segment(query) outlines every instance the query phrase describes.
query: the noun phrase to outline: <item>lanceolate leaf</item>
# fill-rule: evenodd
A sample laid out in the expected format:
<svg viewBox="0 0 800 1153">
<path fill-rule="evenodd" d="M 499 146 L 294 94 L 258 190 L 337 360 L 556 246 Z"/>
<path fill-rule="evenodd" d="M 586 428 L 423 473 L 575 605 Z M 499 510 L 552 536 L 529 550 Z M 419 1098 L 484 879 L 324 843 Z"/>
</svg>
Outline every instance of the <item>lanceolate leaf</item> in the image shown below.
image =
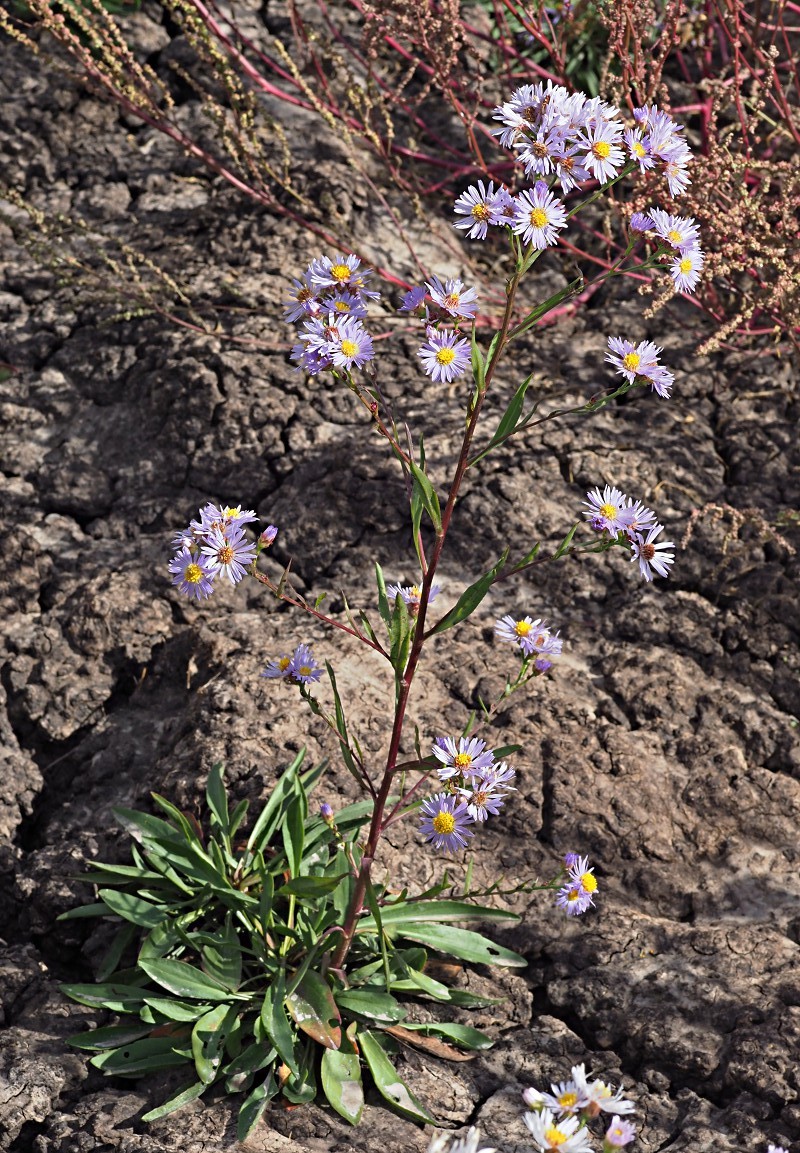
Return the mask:
<svg viewBox="0 0 800 1153">
<path fill-rule="evenodd" d="M 337 992 L 336 1001 L 339 1007 L 378 1023 L 393 1023 L 402 1020 L 408 1013 L 393 996 L 384 992 L 367 988 L 356 988 Z"/>
<path fill-rule="evenodd" d="M 272 984 L 265 995 L 261 1011 L 261 1021 L 271 1042 L 282 1060 L 295 1074 L 298 1070 L 295 1054 L 295 1036 L 287 1018 L 285 1007 L 286 989 L 283 971 L 279 970 Z"/>
<path fill-rule="evenodd" d="M 220 982 L 191 965 L 182 961 L 165 959 L 161 960 L 140 960 L 141 968 L 160 986 L 179 997 L 211 1001 L 224 1001 L 234 999 L 238 995 L 232 993 Z"/>
<path fill-rule="evenodd" d="M 376 1035 L 368 1031 L 359 1034 L 359 1042 L 362 1053 L 366 1061 L 376 1087 L 381 1095 L 399 1112 L 415 1121 L 434 1124 L 434 1120 L 414 1096 L 402 1080 L 384 1051 Z"/>
<path fill-rule="evenodd" d="M 255 1127 L 262 1116 L 268 1102 L 278 1090 L 271 1070 L 266 1079 L 250 1093 L 239 1112 L 237 1124 L 237 1137 L 240 1142 L 244 1142 Z"/>
<path fill-rule="evenodd" d="M 436 901 L 398 903 L 394 905 L 389 905 L 381 907 L 381 919 L 384 927 L 399 923 L 431 921 L 438 923 L 444 922 L 485 920 L 490 921 L 518 921 L 520 916 L 510 911 L 475 905 L 465 901 L 435 900 Z M 358 931 L 375 932 L 377 927 L 373 918 L 369 917 L 358 921 Z"/>
<path fill-rule="evenodd" d="M 99 889 L 99 895 L 110 911 L 137 926 L 148 928 L 153 928 L 160 924 L 167 916 L 167 912 L 163 907 L 155 905 L 132 894 L 111 889 Z"/>
<path fill-rule="evenodd" d="M 413 460 L 409 464 L 414 480 L 414 488 L 418 490 L 421 502 L 431 521 L 437 533 L 441 531 L 442 524 L 440 507 L 438 497 L 427 475 Z"/>
<path fill-rule="evenodd" d="M 361 1077 L 360 1057 L 355 1053 L 327 1049 L 323 1054 L 321 1065 L 321 1075 L 323 1090 L 330 1105 L 346 1120 L 355 1126 L 360 1122 L 364 1105 L 364 1095 Z"/>
<path fill-rule="evenodd" d="M 510 549 L 506 548 L 502 555 L 493 567 L 464 591 L 455 606 L 446 613 L 430 630 L 431 634 L 443 632 L 464 620 L 472 614 L 484 598 L 507 561 Z"/>
<path fill-rule="evenodd" d="M 527 966 L 526 960 L 518 954 L 495 943 L 478 933 L 446 924 L 424 923 L 413 923 L 399 928 L 399 935 L 431 947 L 443 953 L 468 961 L 513 968 L 523 968 Z"/>
<path fill-rule="evenodd" d="M 179 1035 L 143 1039 L 108 1052 L 101 1053 L 92 1058 L 90 1063 L 108 1075 L 121 1076 L 132 1076 L 182 1065 L 187 1062 L 187 1053 L 175 1050 L 186 1045 L 188 1038 L 185 1032 Z"/>
<path fill-rule="evenodd" d="M 292 1018 L 300 1029 L 327 1048 L 339 1049 L 341 1042 L 341 1018 L 330 988 L 325 980 L 312 970 L 308 970 L 293 991 L 286 999 L 286 1006 Z"/>
<path fill-rule="evenodd" d="M 224 1047 L 228 1034 L 235 1025 L 237 1017 L 237 1009 L 224 1005 L 217 1005 L 198 1019 L 192 1031 L 191 1046 L 197 1074 L 203 1084 L 211 1084 L 215 1079 L 221 1063 Z"/>
<path fill-rule="evenodd" d="M 157 1120 L 181 1108 L 185 1105 L 198 1098 L 205 1090 L 207 1086 L 201 1081 L 190 1085 L 174 1095 L 167 1101 L 142 1116 L 142 1121 L 149 1122 Z"/>
</svg>

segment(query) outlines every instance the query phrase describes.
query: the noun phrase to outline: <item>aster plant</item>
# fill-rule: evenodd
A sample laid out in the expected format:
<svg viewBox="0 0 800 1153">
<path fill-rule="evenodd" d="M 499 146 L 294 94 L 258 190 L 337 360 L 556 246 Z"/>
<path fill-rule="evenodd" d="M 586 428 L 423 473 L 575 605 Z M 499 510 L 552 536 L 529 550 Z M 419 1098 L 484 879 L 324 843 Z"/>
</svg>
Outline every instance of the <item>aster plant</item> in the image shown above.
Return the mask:
<svg viewBox="0 0 800 1153">
<path fill-rule="evenodd" d="M 588 857 L 571 851 L 554 866 L 554 877 L 471 887 L 471 864 L 460 889 L 448 876 L 422 893 L 396 892 L 373 872 L 385 832 L 399 821 L 415 821 L 424 851 L 462 859 L 484 829 L 515 803 L 515 746 L 491 740 L 497 711 L 511 694 L 551 671 L 563 651 L 562 633 L 527 604 L 495 622 L 495 640 L 511 664 L 500 695 L 466 718 L 461 732 L 409 736 L 412 691 L 429 642 L 471 618 L 494 586 L 572 553 L 622 550 L 646 581 L 668 576 L 675 553 L 653 511 L 609 482 L 575 498 L 574 523 L 550 552 L 535 543 L 518 557 L 507 547 L 489 571 L 476 575 L 441 609 L 437 576 L 464 479 L 484 458 L 539 425 L 569 415 L 591 414 L 635 387 L 667 400 L 675 383 L 657 345 L 632 333 L 608 336 L 606 358 L 623 379 L 604 394 L 549 413 L 528 399 L 530 376 L 519 385 L 493 429 L 481 419 L 502 358 L 513 342 L 584 287 L 582 276 L 534 307 L 520 303 L 534 263 L 567 234 L 572 216 L 627 178 L 672 198 L 688 185 L 690 155 L 680 126 L 654 105 L 635 109 L 630 124 L 615 107 L 549 83 L 521 87 L 495 111 L 497 141 L 515 157 L 525 188 L 477 182 L 456 199 L 454 227 L 472 244 L 502 238 L 509 254 L 505 310 L 497 332 L 480 342 L 477 291 L 457 278 L 432 277 L 407 293 L 398 310 L 419 333 L 418 359 L 432 386 L 463 387 L 465 414 L 462 442 L 446 494 L 434 487 L 423 442 L 404 432 L 377 384 L 376 343 L 370 332 L 370 309 L 380 297 L 359 257 L 344 252 L 318 258 L 292 283 L 284 319 L 297 327 L 291 358 L 307 375 L 328 374 L 360 404 L 401 470 L 407 486 L 416 573 L 412 584 L 388 583 L 377 563 L 375 605 L 335 616 L 293 589 L 288 568 L 279 575 L 261 560 L 279 532 L 271 523 L 255 531 L 256 512 L 208 503 L 176 537 L 169 569 L 177 593 L 203 603 L 223 585 L 253 579 L 284 603 L 304 614 L 315 631 L 291 652 L 276 644 L 262 672 L 272 691 L 294 691 L 329 728 L 363 798 L 342 808 L 309 803 L 322 767 L 302 771 L 299 759 L 281 776 L 245 839 L 245 803 L 230 808 L 219 767 L 207 781 L 208 830 L 158 796 L 165 818 L 120 809 L 118 817 L 135 839 L 131 866 L 94 865 L 99 900 L 78 915 L 114 915 L 123 922 L 97 986 L 69 986 L 71 997 L 119 1013 L 125 1020 L 75 1039 L 100 1069 L 118 1076 L 187 1064 L 194 1079 L 148 1117 L 162 1116 L 218 1084 L 244 1095 L 238 1133 L 244 1138 L 274 1096 L 301 1104 L 322 1091 L 330 1105 L 353 1124 L 362 1116 L 364 1068 L 389 1105 L 418 1122 L 432 1119 L 393 1068 L 398 1045 L 483 1048 L 490 1040 L 469 1025 L 416 1019 L 419 1001 L 469 1007 L 480 1000 L 425 970 L 431 954 L 469 963 L 524 966 L 524 959 L 463 924 L 514 917 L 480 899 L 549 890 L 556 908 L 571 918 L 591 910 L 599 888 Z M 321 625 L 341 631 L 385 661 L 395 689 L 384 762 L 377 767 L 352 734 L 332 663 L 317 657 Z M 588 1150 L 586 1117 L 616 1109 L 604 1143 L 614 1149 L 630 1140 L 626 1101 L 576 1067 L 569 1087 L 536 1098 L 528 1129 L 541 1149 Z M 691 291 L 704 264 L 696 223 L 656 207 L 632 217 L 624 255 L 594 283 L 635 268 L 670 275 L 677 291 Z"/>
</svg>

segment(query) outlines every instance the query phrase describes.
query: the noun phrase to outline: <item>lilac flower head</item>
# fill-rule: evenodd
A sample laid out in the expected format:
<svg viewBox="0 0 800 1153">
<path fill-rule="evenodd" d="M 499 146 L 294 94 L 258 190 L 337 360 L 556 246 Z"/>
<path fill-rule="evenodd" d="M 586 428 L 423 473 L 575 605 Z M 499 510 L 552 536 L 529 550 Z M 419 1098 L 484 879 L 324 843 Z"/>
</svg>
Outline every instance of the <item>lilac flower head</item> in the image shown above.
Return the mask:
<svg viewBox="0 0 800 1153">
<path fill-rule="evenodd" d="M 560 1153 L 593 1153 L 587 1130 L 580 1122 L 578 1116 L 568 1116 L 557 1120 L 552 1111 L 545 1106 L 539 1112 L 528 1112 L 524 1114 L 524 1120 L 534 1139 L 542 1153 L 552 1153 L 556 1150 Z"/>
<path fill-rule="evenodd" d="M 524 191 L 514 198 L 514 221 L 512 227 L 515 234 L 521 236 L 525 244 L 532 244 L 535 249 L 542 250 L 557 243 L 558 232 L 567 227 L 567 216 L 563 203 L 552 194 L 544 181 L 538 181 L 533 189 Z"/>
<path fill-rule="evenodd" d="M 454 210 L 455 214 L 464 218 L 454 222 L 454 228 L 467 230 L 467 237 L 471 239 L 486 239 L 488 226 L 499 226 L 509 223 L 508 210 L 509 195 L 505 189 L 501 187 L 496 190 L 492 181 L 485 185 L 481 180 L 476 185 L 472 185 L 455 200 Z"/>
<path fill-rule="evenodd" d="M 443 329 L 439 331 L 429 329 L 428 339 L 419 350 L 418 354 L 423 363 L 424 372 L 436 382 L 450 383 L 464 374 L 471 362 L 471 352 L 469 340 L 460 339 L 454 330 Z"/>
<path fill-rule="evenodd" d="M 596 1117 L 602 1112 L 611 1114 L 618 1117 L 633 1112 L 635 1107 L 633 1102 L 626 1099 L 621 1088 L 615 1092 L 612 1087 L 600 1079 L 589 1080 L 583 1065 L 572 1068 L 572 1074 L 579 1091 L 581 1108 L 590 1117 Z"/>
<path fill-rule="evenodd" d="M 324 304 L 329 316 L 340 317 L 344 318 L 348 316 L 363 317 L 367 316 L 367 309 L 365 303 L 357 294 L 344 290 L 336 290 L 330 295 L 326 297 Z"/>
<path fill-rule="evenodd" d="M 280 657 L 271 660 L 264 671 L 260 675 L 269 679 L 284 679 L 290 676 L 291 670 L 292 656 L 284 654 Z"/>
<path fill-rule="evenodd" d="M 411 312 L 415 311 L 423 305 L 426 297 L 426 285 L 415 287 L 408 291 L 404 296 L 400 311 L 407 311 Z"/>
<path fill-rule="evenodd" d="M 468 827 L 473 823 L 465 803 L 457 797 L 446 793 L 441 793 L 425 800 L 420 807 L 421 818 L 420 829 L 427 841 L 431 842 L 437 850 L 454 853 L 465 847 L 468 839 L 475 835 Z"/>
<path fill-rule="evenodd" d="M 329 342 L 327 350 L 334 366 L 349 369 L 353 367 L 360 368 L 374 356 L 373 343 L 371 336 L 364 328 L 359 319 L 354 316 L 336 322 L 335 334 Z"/>
<path fill-rule="evenodd" d="M 497 781 L 492 779 L 491 774 L 485 777 L 473 778 L 469 785 L 458 787 L 457 791 L 463 799 L 467 806 L 467 810 L 474 821 L 483 822 L 491 815 L 497 815 L 505 800 L 507 792 Z"/>
<path fill-rule="evenodd" d="M 602 184 L 615 177 L 624 163 L 624 154 L 619 144 L 622 134 L 622 128 L 619 123 L 602 120 L 585 130 L 584 137 L 586 149 L 585 164 L 595 179 Z"/>
<path fill-rule="evenodd" d="M 633 213 L 629 222 L 629 227 L 632 232 L 639 233 L 644 233 L 653 230 L 654 223 L 650 215 L 646 213 Z"/>
<path fill-rule="evenodd" d="M 579 854 L 572 852 L 567 852 L 564 857 L 564 862 L 565 866 L 568 870 L 572 870 L 581 859 Z"/>
<path fill-rule="evenodd" d="M 453 737 L 441 737 L 436 739 L 432 747 L 433 754 L 443 765 L 437 770 L 441 781 L 459 776 L 466 778 L 483 775 L 485 770 L 490 769 L 494 763 L 494 755 L 491 750 L 487 750 L 485 742 L 477 738 L 460 737 L 457 742 Z"/>
<path fill-rule="evenodd" d="M 319 812 L 320 817 L 327 823 L 332 823 L 334 818 L 334 812 L 332 807 L 328 802 L 324 802 L 320 805 Z"/>
<path fill-rule="evenodd" d="M 634 533 L 630 539 L 631 547 L 631 561 L 638 561 L 641 575 L 649 583 L 653 578 L 653 572 L 664 578 L 669 577 L 669 569 L 674 563 L 674 544 L 670 541 L 658 541 L 657 538 L 663 530 L 663 525 L 657 524 L 647 530 L 646 536 L 640 532 Z"/>
<path fill-rule="evenodd" d="M 614 1116 L 604 1137 L 604 1144 L 611 1150 L 623 1147 L 634 1139 L 636 1132 L 635 1126 L 630 1122 L 618 1116 Z"/>
<path fill-rule="evenodd" d="M 443 283 L 434 275 L 431 281 L 426 283 L 426 287 L 432 300 L 444 310 L 454 317 L 472 319 L 477 311 L 477 288 L 465 289 L 463 283 L 460 279 L 448 279 Z"/>
<path fill-rule="evenodd" d="M 317 666 L 310 646 L 306 644 L 300 644 L 292 656 L 289 668 L 289 677 L 297 684 L 309 684 L 317 681 L 321 678 L 323 669 Z"/>
<path fill-rule="evenodd" d="M 260 543 L 265 547 L 269 547 L 273 543 L 277 536 L 278 532 L 278 528 L 273 525 L 268 525 L 266 529 L 261 534 L 259 538 Z"/>
<path fill-rule="evenodd" d="M 617 337 L 609 337 L 608 342 L 609 350 L 604 358 L 616 367 L 617 371 L 632 384 L 639 378 L 647 380 L 655 391 L 663 397 L 669 397 L 671 388 L 674 382 L 674 375 L 657 361 L 662 350 L 652 342 L 644 341 L 635 346 L 631 341 Z"/>
<path fill-rule="evenodd" d="M 570 881 L 559 889 L 556 898 L 556 905 L 570 915 L 575 916 L 584 914 L 593 903 L 592 897 L 580 884 Z"/>
<path fill-rule="evenodd" d="M 677 216 L 656 208 L 651 211 L 655 232 L 673 248 L 682 253 L 690 249 L 698 248 L 700 241 L 700 230 L 694 218 Z"/>
<path fill-rule="evenodd" d="M 627 497 L 617 488 L 606 485 L 601 493 L 599 487 L 587 492 L 588 501 L 583 502 L 588 505 L 588 510 L 583 515 L 589 518 L 592 527 L 600 531 L 607 531 L 614 535 L 626 529 L 631 519 L 631 513 L 627 503 Z"/>
<path fill-rule="evenodd" d="M 293 323 L 305 317 L 317 315 L 321 310 L 321 306 L 307 273 L 302 280 L 293 279 L 294 292 L 291 298 L 284 302 L 284 320 Z"/>
<path fill-rule="evenodd" d="M 672 262 L 670 272 L 677 291 L 685 293 L 693 293 L 700 278 L 700 274 L 704 264 L 704 255 L 698 247 L 694 249 L 687 249 L 679 253 Z"/>
<path fill-rule="evenodd" d="M 386 589 L 387 600 L 390 606 L 394 605 L 398 597 L 404 601 L 408 608 L 410 616 L 414 617 L 418 614 L 421 602 L 422 589 L 419 585 L 403 586 L 396 584 L 389 584 Z M 430 605 L 440 592 L 440 586 L 433 584 L 430 589 L 428 599 Z"/>
<path fill-rule="evenodd" d="M 200 549 L 209 559 L 215 575 L 224 575 L 234 586 L 245 576 L 248 566 L 256 558 L 256 547 L 245 538 L 244 529 L 239 527 L 233 527 L 225 534 L 216 527 L 207 536 L 207 543 Z"/>
<path fill-rule="evenodd" d="M 172 585 L 177 587 L 183 595 L 200 600 L 209 597 L 213 591 L 213 585 L 215 570 L 207 558 L 192 551 L 188 547 L 184 547 L 172 559 L 169 564 L 169 570 L 173 575 Z"/>
</svg>

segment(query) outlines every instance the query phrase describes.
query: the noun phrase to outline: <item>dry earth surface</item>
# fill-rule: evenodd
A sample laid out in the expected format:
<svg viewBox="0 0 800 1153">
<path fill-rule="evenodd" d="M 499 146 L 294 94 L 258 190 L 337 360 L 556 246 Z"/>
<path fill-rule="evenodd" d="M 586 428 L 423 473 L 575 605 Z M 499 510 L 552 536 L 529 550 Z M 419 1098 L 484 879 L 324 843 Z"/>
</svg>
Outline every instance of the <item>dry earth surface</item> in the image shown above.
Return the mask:
<svg viewBox="0 0 800 1153">
<path fill-rule="evenodd" d="M 352 723 L 376 762 L 386 745 L 386 672 L 331 632 L 314 632 L 255 586 L 219 591 L 210 603 L 188 604 L 168 586 L 169 539 L 209 498 L 250 507 L 282 530 L 269 561 L 275 573 L 291 556 L 298 589 L 371 607 L 374 558 L 393 580 L 415 577 L 403 486 L 360 410 L 327 379 L 307 379 L 291 367 L 279 307 L 288 283 L 321 249 L 312 236 L 250 203 L 176 154 L 164 139 L 106 107 L 10 43 L 2 42 L 1 176 L 46 211 L 75 213 L 144 249 L 210 299 L 250 299 L 255 311 L 237 330 L 257 347 L 201 338 L 151 317 L 116 321 L 39 269 L 3 225 L 0 358 L 15 369 L 2 383 L 4 551 L 0 811 L 0 1149 L 5 1153 L 200 1153 L 235 1146 L 235 1106 L 214 1095 L 151 1127 L 139 1119 L 171 1086 L 163 1076 L 132 1083 L 105 1081 L 64 1039 L 103 1018 L 61 996 L 59 982 L 90 979 L 103 934 L 56 917 L 90 895 L 73 877 L 85 860 L 126 854 L 111 806 L 147 807 L 153 789 L 198 812 L 208 766 L 222 759 L 236 797 L 261 798 L 298 747 L 333 760 L 318 797 L 334 804 L 350 789 L 326 730 L 305 715 L 294 691 L 258 678 L 267 659 L 306 639 L 331 660 L 352 700 Z M 800 904 L 800 705 L 797 523 L 785 522 L 783 540 L 708 517 L 699 521 L 668 582 L 646 585 L 622 554 L 569 560 L 497 588 L 470 624 L 435 646 L 412 705 L 423 736 L 459 732 L 477 697 L 501 690 L 510 655 L 492 642 L 492 620 L 508 610 L 548 617 L 563 630 L 566 657 L 498 718 L 498 739 L 519 741 L 519 794 L 477 840 L 477 876 L 521 878 L 550 874 L 563 851 L 578 848 L 595 861 L 602 888 L 596 911 L 570 924 L 544 900 L 516 898 L 522 922 L 497 937 L 529 958 L 527 971 L 470 975 L 476 987 L 504 990 L 506 1003 L 473 1016 L 497 1041 L 492 1051 L 454 1066 L 408 1051 L 401 1072 L 447 1127 L 478 1123 L 489 1142 L 508 1152 L 530 1146 L 520 1116 L 520 1089 L 563 1078 L 576 1061 L 624 1085 L 637 1104 L 641 1150 L 741 1152 L 800 1141 Z M 655 507 L 676 542 L 707 503 L 757 510 L 770 524 L 800 506 L 797 379 L 787 358 L 727 353 L 700 360 L 698 311 L 683 303 L 645 321 L 642 301 L 625 288 L 595 297 L 591 307 L 522 343 L 498 380 L 495 410 L 532 368 L 542 397 L 590 395 L 610 382 L 602 351 L 609 332 L 660 342 L 678 378 L 672 402 L 639 391 L 587 423 L 572 418 L 493 456 L 467 486 L 440 576 L 446 605 L 511 542 L 516 553 L 563 536 L 589 487 L 611 481 Z M 359 1131 L 324 1108 L 272 1109 L 246 1145 L 251 1151 L 423 1151 L 430 1136 L 371 1100 Z M 339 220 L 407 279 L 415 272 L 385 212 L 358 183 L 322 124 L 299 121 L 298 158 L 309 197 L 334 203 Z M 462 428 L 462 389 L 434 387 L 419 371 L 413 334 L 381 345 L 380 379 L 398 414 L 427 439 L 436 482 L 444 486 Z M 442 864 L 404 827 L 390 834 L 384 861 L 400 882 L 423 886 L 437 877 Z M 409 228 L 429 269 L 457 274 L 460 248 L 417 221 Z M 139 14 L 131 25 L 141 52 L 155 61 L 176 46 L 152 15 Z M 563 278 L 552 258 L 541 275 L 551 291 Z"/>
</svg>

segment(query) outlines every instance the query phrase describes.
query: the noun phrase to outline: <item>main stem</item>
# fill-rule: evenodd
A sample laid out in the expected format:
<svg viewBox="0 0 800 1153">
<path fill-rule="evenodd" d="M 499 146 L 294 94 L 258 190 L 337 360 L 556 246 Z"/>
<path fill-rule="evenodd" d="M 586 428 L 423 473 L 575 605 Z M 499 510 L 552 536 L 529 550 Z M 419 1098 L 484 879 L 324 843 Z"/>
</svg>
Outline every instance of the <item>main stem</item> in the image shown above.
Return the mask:
<svg viewBox="0 0 800 1153">
<path fill-rule="evenodd" d="M 385 770 L 375 802 L 371 824 L 353 894 L 342 931 L 342 937 L 331 961 L 331 968 L 339 969 L 343 966 L 354 937 L 358 920 L 363 908 L 372 866 L 384 825 L 384 815 L 397 765 L 409 696 L 424 643 L 425 622 L 430 591 L 463 479 L 468 467 L 470 449 L 483 403 L 508 339 L 515 297 L 522 274 L 522 267 L 518 266 L 506 287 L 507 302 L 497 345 L 485 373 L 483 386 L 474 397 L 455 473 L 427 569 L 424 575 L 419 610 L 411 649 L 406 666 L 400 678 L 390 744 Z"/>
</svg>

